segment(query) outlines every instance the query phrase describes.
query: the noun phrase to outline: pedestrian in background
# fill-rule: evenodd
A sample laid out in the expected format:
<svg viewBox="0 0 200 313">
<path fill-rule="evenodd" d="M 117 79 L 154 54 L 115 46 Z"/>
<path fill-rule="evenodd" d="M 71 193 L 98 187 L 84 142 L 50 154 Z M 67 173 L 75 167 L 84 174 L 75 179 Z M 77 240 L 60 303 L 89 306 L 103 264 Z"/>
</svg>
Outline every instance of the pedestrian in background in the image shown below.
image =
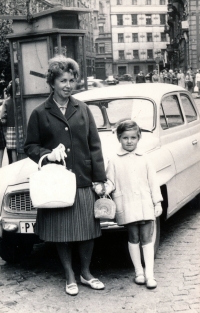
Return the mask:
<svg viewBox="0 0 200 313">
<path fill-rule="evenodd" d="M 27 136 L 24 148 L 25 152 L 34 162 L 38 163 L 41 157 L 46 154 L 48 155 L 44 160 L 43 165 L 50 163 L 59 162 L 64 159 L 66 163 L 66 167 L 76 175 L 77 190 L 74 204 L 70 207 L 53 209 L 38 209 L 37 212 L 35 232 L 42 240 L 55 243 L 65 272 L 66 280 L 65 290 L 68 295 L 77 295 L 79 291 L 72 265 L 72 247 L 77 247 L 80 256 L 81 266 L 80 278 L 81 283 L 95 289 L 104 289 L 104 284 L 92 275 L 90 271 L 90 265 L 94 243 L 94 239 L 101 236 L 100 220 L 94 218 L 94 212 L 95 192 L 100 195 L 104 193 L 104 184 L 106 177 L 100 139 L 93 116 L 88 106 L 84 103 L 72 97 L 71 95 L 79 75 L 79 65 L 72 59 L 59 55 L 49 61 L 49 67 L 47 77 L 47 82 L 53 90 L 48 99 L 43 103 L 33 110 L 28 123 Z M 61 152 L 60 143 L 64 148 Z"/>
<path fill-rule="evenodd" d="M 8 86 L 6 90 L 6 91 L 8 98 L 5 99 L 2 106 L 1 117 L 1 118 L 4 122 L 4 124 L 6 128 L 6 143 L 7 153 L 8 151 L 9 164 L 11 164 L 17 161 L 17 143 L 16 134 L 15 119 L 15 115 L 13 97 L 12 81 L 11 81 Z"/>
<path fill-rule="evenodd" d="M 143 155 L 136 147 L 141 137 L 141 130 L 137 124 L 131 120 L 125 120 L 119 124 L 116 130 L 118 139 L 121 144 L 120 148 L 116 155 L 109 161 L 107 170 L 106 195 L 112 192 L 113 200 L 115 201 L 117 209 L 116 214 L 116 218 L 118 225 L 125 225 L 128 230 L 128 245 L 129 251 L 135 270 L 136 277 L 134 281 L 137 285 L 146 284 L 147 288 L 156 288 L 157 283 L 154 277 L 154 246 L 152 240 L 154 221 L 156 217 L 162 213 L 162 209 L 161 205 L 162 197 L 154 168 L 149 161 L 147 156 Z M 142 246 L 145 264 L 145 273 L 141 263 L 140 243 Z"/>
<path fill-rule="evenodd" d="M 192 93 L 193 89 L 193 78 L 191 74 L 190 75 L 190 71 L 187 71 L 187 73 L 185 77 L 185 86 L 188 91 Z"/>
<path fill-rule="evenodd" d="M 142 71 L 141 71 L 137 74 L 136 79 L 136 83 L 145 83 L 146 82 L 145 77 Z"/>
<path fill-rule="evenodd" d="M 163 71 L 161 71 L 160 74 L 160 80 L 159 78 L 160 82 L 160 83 L 164 83 L 164 78 Z"/>
<path fill-rule="evenodd" d="M 181 69 L 180 68 L 177 75 L 178 81 L 178 86 L 180 86 L 184 88 L 185 88 L 185 76 Z"/>
<path fill-rule="evenodd" d="M 2 167 L 2 163 L 3 159 L 4 151 L 6 147 L 6 143 L 4 131 L 4 127 L 2 121 L 2 120 L 0 117 L 0 168 Z M 1 116 L 2 106 L 3 100 L 0 100 L 0 116 Z"/>
<path fill-rule="evenodd" d="M 158 71 L 156 70 L 153 71 L 152 82 L 155 83 L 159 83 L 160 82 L 160 78 L 158 74 Z"/>
<path fill-rule="evenodd" d="M 200 69 L 198 70 L 197 71 L 195 78 L 196 85 L 198 88 L 198 96 L 200 96 Z"/>
</svg>

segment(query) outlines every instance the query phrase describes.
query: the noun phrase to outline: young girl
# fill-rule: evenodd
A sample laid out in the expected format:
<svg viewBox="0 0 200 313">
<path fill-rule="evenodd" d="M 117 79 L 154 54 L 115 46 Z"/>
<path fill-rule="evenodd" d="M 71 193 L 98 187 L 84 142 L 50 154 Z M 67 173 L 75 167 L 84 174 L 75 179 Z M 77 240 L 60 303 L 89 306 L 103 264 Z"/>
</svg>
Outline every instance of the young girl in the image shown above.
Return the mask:
<svg viewBox="0 0 200 313">
<path fill-rule="evenodd" d="M 147 288 L 157 288 L 157 283 L 154 277 L 154 247 L 152 241 L 153 228 L 155 217 L 161 215 L 162 209 L 160 202 L 163 200 L 157 180 L 155 171 L 149 160 L 136 149 L 141 136 L 141 131 L 138 125 L 133 120 L 127 120 L 120 123 L 116 129 L 118 141 L 122 144 L 116 155 L 109 161 L 107 172 L 106 195 L 113 191 L 112 195 L 117 207 L 116 217 L 118 225 L 126 225 L 128 232 L 128 245 L 129 251 L 135 270 L 136 275 L 134 280 L 136 284 L 146 284 Z M 145 274 L 141 263 L 140 246 L 140 242 L 143 250 L 145 265 Z"/>
</svg>

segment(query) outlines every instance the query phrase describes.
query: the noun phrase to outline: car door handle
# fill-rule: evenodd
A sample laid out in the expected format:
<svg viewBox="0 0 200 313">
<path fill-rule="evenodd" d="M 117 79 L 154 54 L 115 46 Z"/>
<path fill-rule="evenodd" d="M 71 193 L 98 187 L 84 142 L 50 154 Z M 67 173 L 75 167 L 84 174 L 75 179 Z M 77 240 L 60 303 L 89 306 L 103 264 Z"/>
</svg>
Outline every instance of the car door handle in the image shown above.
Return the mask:
<svg viewBox="0 0 200 313">
<path fill-rule="evenodd" d="M 195 140 L 191 142 L 193 143 L 191 144 L 196 145 L 198 142 L 198 140 Z"/>
</svg>

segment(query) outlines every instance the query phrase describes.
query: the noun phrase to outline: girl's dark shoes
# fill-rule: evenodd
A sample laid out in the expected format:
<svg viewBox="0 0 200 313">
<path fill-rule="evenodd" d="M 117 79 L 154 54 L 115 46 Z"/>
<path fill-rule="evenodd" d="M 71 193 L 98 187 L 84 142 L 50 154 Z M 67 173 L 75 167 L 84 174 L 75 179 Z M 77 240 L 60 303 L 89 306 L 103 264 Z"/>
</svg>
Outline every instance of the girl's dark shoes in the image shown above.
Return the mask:
<svg viewBox="0 0 200 313">
<path fill-rule="evenodd" d="M 66 293 L 72 296 L 74 296 L 78 294 L 78 291 L 79 293 L 78 287 L 76 283 L 72 283 L 69 285 L 68 286 L 66 282 Z"/>
<path fill-rule="evenodd" d="M 90 286 L 92 289 L 101 290 L 105 288 L 104 284 L 96 278 L 94 278 L 88 281 L 86 280 L 81 276 L 80 275 L 80 279 L 82 284 Z"/>
</svg>

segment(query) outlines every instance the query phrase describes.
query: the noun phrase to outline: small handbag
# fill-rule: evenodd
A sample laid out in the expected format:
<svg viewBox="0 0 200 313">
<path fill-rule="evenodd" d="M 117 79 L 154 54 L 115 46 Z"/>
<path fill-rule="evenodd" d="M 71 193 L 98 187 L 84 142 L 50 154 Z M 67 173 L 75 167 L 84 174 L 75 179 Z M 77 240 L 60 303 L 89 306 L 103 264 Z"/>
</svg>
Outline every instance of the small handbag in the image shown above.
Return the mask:
<svg viewBox="0 0 200 313">
<path fill-rule="evenodd" d="M 44 209 L 48 208 L 61 208 L 68 207 L 73 205 L 75 199 L 76 189 L 76 179 L 75 174 L 66 169 L 65 161 L 63 165 L 51 163 L 41 167 L 42 161 L 47 155 L 45 155 L 40 158 L 38 165 L 38 171 L 30 175 L 30 195 L 32 203 L 35 208 L 40 208 Z"/>
<path fill-rule="evenodd" d="M 95 201 L 94 208 L 94 214 L 95 218 L 106 219 L 114 219 L 116 212 L 116 205 L 114 201 L 112 200 L 110 196 L 106 197 L 107 196 L 104 196 L 99 199 Z"/>
</svg>

